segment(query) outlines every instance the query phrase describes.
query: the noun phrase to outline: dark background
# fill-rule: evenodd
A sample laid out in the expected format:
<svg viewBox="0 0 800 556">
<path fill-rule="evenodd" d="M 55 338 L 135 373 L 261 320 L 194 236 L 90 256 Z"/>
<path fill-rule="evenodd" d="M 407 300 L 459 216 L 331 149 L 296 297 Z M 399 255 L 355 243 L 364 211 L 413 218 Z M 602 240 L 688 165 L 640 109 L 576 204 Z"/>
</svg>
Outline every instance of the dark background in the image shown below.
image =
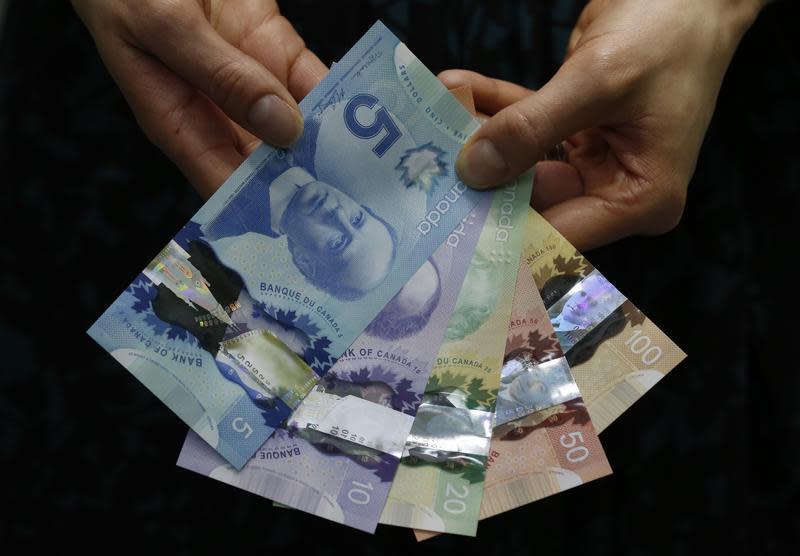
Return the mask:
<svg viewBox="0 0 800 556">
<path fill-rule="evenodd" d="M 0 373 L 0 460 L 3 466 L 0 548 L 54 546 L 57 553 L 139 551 L 242 554 L 277 550 L 317 554 L 468 550 L 481 553 L 606 554 L 692 553 L 783 554 L 800 546 L 800 422 L 796 331 L 800 314 L 795 243 L 800 206 L 799 124 L 800 60 L 797 1 L 779 2 L 767 8 L 745 38 L 726 79 L 679 228 L 663 237 L 629 239 L 591 253 L 589 259 L 690 355 L 683 363 L 601 436 L 615 475 L 482 523 L 477 539 L 444 538 L 416 545 L 408 531 L 384 527 L 373 537 L 300 513 L 275 509 L 265 500 L 174 466 L 187 427 L 83 333 L 161 246 L 200 207 L 200 201 L 171 163 L 145 139 L 99 60 L 87 32 L 63 0 L 10 0 L 0 40 L 0 168 L 3 241 L 0 257 L 2 369 Z M 433 71 L 463 66 L 535 87 L 555 72 L 582 2 L 285 1 L 282 9 L 326 64 L 340 58 L 377 17 L 392 28 Z"/>
</svg>

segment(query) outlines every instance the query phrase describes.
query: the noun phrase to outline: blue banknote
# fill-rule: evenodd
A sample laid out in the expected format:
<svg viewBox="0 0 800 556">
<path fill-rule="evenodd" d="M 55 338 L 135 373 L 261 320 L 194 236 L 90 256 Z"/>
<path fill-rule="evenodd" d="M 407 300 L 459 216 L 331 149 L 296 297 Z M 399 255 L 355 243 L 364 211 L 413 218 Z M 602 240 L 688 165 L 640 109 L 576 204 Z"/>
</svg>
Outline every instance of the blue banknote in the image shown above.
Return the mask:
<svg viewBox="0 0 800 556">
<path fill-rule="evenodd" d="M 389 301 L 477 204 L 483 194 L 469 190 L 456 177 L 453 165 L 459 149 L 478 124 L 397 38 L 377 22 L 300 105 L 305 121 L 305 132 L 293 148 L 284 150 L 263 146 L 256 150 L 164 248 L 89 330 L 89 334 L 164 402 L 235 468 L 240 469 Z"/>
<path fill-rule="evenodd" d="M 240 471 L 235 470 L 194 433 L 189 431 L 178 461 L 178 465 L 281 503 L 369 532 L 374 532 L 385 503 L 430 372 L 457 299 L 492 199 L 487 196 L 467 217 L 376 317 L 290 417 L 286 428 L 276 432 Z"/>
</svg>

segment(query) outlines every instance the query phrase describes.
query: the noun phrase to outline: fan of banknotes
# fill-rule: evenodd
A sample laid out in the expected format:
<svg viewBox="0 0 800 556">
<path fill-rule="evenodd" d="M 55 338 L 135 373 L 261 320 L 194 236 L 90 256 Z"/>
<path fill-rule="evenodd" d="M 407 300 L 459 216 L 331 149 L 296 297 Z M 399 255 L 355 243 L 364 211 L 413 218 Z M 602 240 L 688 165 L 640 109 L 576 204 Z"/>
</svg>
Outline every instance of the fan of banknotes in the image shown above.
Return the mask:
<svg viewBox="0 0 800 556">
<path fill-rule="evenodd" d="M 683 359 L 684 353 L 540 216 L 528 207 L 533 179 L 530 173 L 493 192 L 474 192 L 458 181 L 453 164 L 461 147 L 480 122 L 468 111 L 469 91 L 458 91 L 460 103 L 389 30 L 377 22 L 300 104 L 305 120 L 305 133 L 291 150 L 260 146 L 157 255 L 89 330 L 89 334 L 191 427 L 177 465 L 285 505 L 371 533 L 379 523 L 413 528 L 419 540 L 441 533 L 476 535 L 478 521 L 607 475 L 611 471 L 597 435 Z"/>
</svg>

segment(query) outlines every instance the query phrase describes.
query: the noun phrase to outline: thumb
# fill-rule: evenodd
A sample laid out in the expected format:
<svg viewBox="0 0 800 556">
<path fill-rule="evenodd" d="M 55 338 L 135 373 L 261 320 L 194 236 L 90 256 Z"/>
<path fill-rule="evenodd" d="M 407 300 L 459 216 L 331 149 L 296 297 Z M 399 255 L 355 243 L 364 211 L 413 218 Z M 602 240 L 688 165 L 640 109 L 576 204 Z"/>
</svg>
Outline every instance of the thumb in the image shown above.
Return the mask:
<svg viewBox="0 0 800 556">
<path fill-rule="evenodd" d="M 456 163 L 456 170 L 463 182 L 472 187 L 481 188 L 496 186 L 511 180 L 541 160 L 560 142 L 581 130 L 598 125 L 602 117 L 607 116 L 611 95 L 603 93 L 604 85 L 598 82 L 590 67 L 573 57 L 568 60 L 554 77 L 540 90 L 501 110 L 479 128 L 470 138 L 462 150 Z"/>
<path fill-rule="evenodd" d="M 296 103 L 282 82 L 260 63 L 229 43 L 221 37 L 201 13 L 185 12 L 176 13 L 172 21 L 155 26 L 139 38 L 144 47 L 149 50 L 177 75 L 210 98 L 232 120 L 262 140 L 276 146 L 286 147 L 294 143 L 302 132 L 303 121 Z"/>
</svg>

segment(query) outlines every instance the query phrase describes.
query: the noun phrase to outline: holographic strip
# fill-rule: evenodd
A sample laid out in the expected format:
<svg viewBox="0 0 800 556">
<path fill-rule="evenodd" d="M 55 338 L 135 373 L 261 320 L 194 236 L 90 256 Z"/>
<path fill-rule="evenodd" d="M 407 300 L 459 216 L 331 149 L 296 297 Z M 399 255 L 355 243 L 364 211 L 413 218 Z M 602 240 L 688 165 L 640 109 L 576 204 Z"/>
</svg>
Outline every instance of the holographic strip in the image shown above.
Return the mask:
<svg viewBox="0 0 800 556">
<path fill-rule="evenodd" d="M 419 407 L 416 418 L 405 446 L 404 456 L 414 456 L 426 461 L 435 462 L 444 462 L 460 460 L 462 455 L 475 456 L 488 456 L 491 437 L 493 412 L 441 405 L 424 401 Z"/>
<path fill-rule="evenodd" d="M 548 314 L 555 330 L 563 351 L 567 352 L 578 342 L 626 301 L 626 297 L 621 293 L 597 270 L 593 271 L 575 285 L 558 301 L 548 309 Z"/>
<path fill-rule="evenodd" d="M 311 429 L 350 442 L 371 448 L 398 458 L 402 456 L 405 442 L 412 427 L 414 417 L 380 404 L 351 395 L 342 397 L 325 392 L 324 386 L 317 385 L 308 395 L 289 419 L 290 426 Z"/>
<path fill-rule="evenodd" d="M 570 372 L 569 366 L 564 356 L 540 363 L 531 357 L 529 353 L 525 352 L 506 361 L 501 372 L 501 382 L 495 416 L 495 426 L 500 425 L 538 411 L 578 398 L 581 394 Z"/>
<path fill-rule="evenodd" d="M 253 330 L 220 343 L 220 351 L 235 362 L 239 368 L 245 369 L 258 384 L 265 386 L 266 392 L 278 397 L 291 408 L 297 407 L 319 378 L 311 368 L 285 344 L 272 333 L 266 330 Z"/>
</svg>

